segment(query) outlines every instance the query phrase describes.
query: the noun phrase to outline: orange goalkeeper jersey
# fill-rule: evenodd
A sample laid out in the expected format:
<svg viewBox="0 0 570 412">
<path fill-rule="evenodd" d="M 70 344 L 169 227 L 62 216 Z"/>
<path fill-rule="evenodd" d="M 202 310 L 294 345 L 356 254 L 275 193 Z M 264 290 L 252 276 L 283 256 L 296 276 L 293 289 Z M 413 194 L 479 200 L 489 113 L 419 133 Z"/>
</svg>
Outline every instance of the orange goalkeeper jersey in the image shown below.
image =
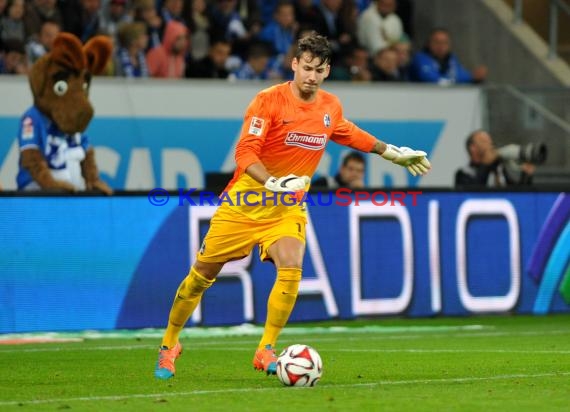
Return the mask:
<svg viewBox="0 0 570 412">
<path fill-rule="evenodd" d="M 319 89 L 315 101 L 308 103 L 297 99 L 293 94 L 290 81 L 266 89 L 257 94 L 246 111 L 239 141 L 236 148 L 235 156 L 237 167 L 233 178 L 225 189 L 232 200 L 233 209 L 255 220 L 262 218 L 282 218 L 284 214 L 296 212 L 300 208 L 274 204 L 266 200 L 272 196 L 263 186 L 245 173 L 245 169 L 254 163 L 261 162 L 272 176 L 281 177 L 291 174 L 299 176 L 306 175 L 312 177 L 324 152 L 329 140 L 365 152 L 370 152 L 376 143 L 377 139 L 344 118 L 342 106 L 337 96 Z M 259 196 L 250 195 L 247 204 L 237 202 L 239 193 L 241 201 L 245 192 L 253 192 Z M 250 205 L 258 200 L 260 205 Z"/>
</svg>

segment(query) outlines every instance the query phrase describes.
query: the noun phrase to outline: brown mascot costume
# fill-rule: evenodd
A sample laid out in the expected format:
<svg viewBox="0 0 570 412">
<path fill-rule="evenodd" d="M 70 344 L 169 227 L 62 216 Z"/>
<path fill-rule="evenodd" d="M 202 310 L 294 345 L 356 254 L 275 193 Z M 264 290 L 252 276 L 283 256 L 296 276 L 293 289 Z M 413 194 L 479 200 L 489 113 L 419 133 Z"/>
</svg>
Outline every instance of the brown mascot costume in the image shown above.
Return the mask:
<svg viewBox="0 0 570 412">
<path fill-rule="evenodd" d="M 23 114 L 21 121 L 19 134 L 20 152 L 20 170 L 17 178 L 18 188 L 22 190 L 51 190 L 71 192 L 82 190 L 95 190 L 112 195 L 112 189 L 100 179 L 95 160 L 95 153 L 84 132 L 93 116 L 94 110 L 88 98 L 92 75 L 102 74 L 111 56 L 113 43 L 105 36 L 95 36 L 83 46 L 77 37 L 69 33 L 61 33 L 56 38 L 51 52 L 41 57 L 31 68 L 29 79 L 35 104 Z"/>
</svg>

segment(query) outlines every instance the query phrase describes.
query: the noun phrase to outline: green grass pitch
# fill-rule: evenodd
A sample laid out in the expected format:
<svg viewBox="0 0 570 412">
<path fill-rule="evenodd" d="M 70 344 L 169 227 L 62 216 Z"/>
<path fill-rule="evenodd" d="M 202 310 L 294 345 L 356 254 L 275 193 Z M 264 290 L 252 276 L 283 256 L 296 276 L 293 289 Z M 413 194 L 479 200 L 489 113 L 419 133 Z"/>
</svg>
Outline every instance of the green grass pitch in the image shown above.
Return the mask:
<svg viewBox="0 0 570 412">
<path fill-rule="evenodd" d="M 294 343 L 308 344 L 317 349 L 323 359 L 324 371 L 322 381 L 314 388 L 284 388 L 276 378 L 253 370 L 251 360 L 259 337 L 258 333 L 239 336 L 217 336 L 185 335 L 182 339 L 184 353 L 177 363 L 177 375 L 169 381 L 158 381 L 152 376 L 160 338 L 134 332 L 119 338 L 86 339 L 82 342 L 15 345 L 0 345 L 0 411 L 72 410 L 77 411 L 363 411 L 543 411 L 570 411 L 570 314 L 539 317 L 513 316 L 422 319 L 381 319 L 289 325 L 279 341 L 279 349 Z"/>
</svg>

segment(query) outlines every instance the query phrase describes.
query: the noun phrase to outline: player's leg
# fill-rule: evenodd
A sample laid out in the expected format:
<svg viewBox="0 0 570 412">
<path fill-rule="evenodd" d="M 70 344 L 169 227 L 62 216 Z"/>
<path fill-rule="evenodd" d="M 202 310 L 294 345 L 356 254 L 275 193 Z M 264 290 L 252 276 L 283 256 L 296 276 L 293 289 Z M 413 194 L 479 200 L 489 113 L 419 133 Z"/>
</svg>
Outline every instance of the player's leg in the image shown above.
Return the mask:
<svg viewBox="0 0 570 412">
<path fill-rule="evenodd" d="M 177 290 L 169 316 L 168 323 L 159 352 L 159 359 L 155 371 L 155 377 L 162 379 L 170 379 L 175 373 L 174 362 L 181 352 L 181 346 L 179 342 L 179 336 L 186 323 L 199 303 L 204 293 L 213 283 L 225 262 L 247 256 L 251 251 L 255 243 L 252 233 L 251 221 L 240 222 L 236 216 L 222 206 L 215 213 L 210 223 L 210 227 L 192 268 Z"/>
<path fill-rule="evenodd" d="M 278 240 L 269 247 L 268 254 L 274 262 L 277 270 L 277 274 L 276 279 L 268 300 L 268 304 L 267 317 L 264 332 L 258 347 L 262 348 L 268 345 L 275 346 L 278 337 L 281 331 L 286 324 L 293 309 L 295 304 L 302 275 L 302 264 L 305 248 L 305 244 L 297 239 L 289 237 L 286 237 Z"/>
<path fill-rule="evenodd" d="M 196 260 L 185 279 L 181 283 L 178 288 L 169 314 L 168 323 L 159 352 L 159 356 L 155 371 L 155 376 L 160 379 L 168 379 L 175 375 L 174 361 L 179 357 L 182 352 L 182 347 L 179 341 L 179 335 L 200 301 L 204 293 L 214 282 L 217 275 L 223 267 L 223 263 L 207 263 Z"/>
<path fill-rule="evenodd" d="M 188 274 L 178 287 L 169 316 L 167 328 L 162 341 L 162 345 L 169 348 L 174 346 L 178 341 L 178 336 L 200 301 L 203 294 L 213 283 L 217 275 L 223 267 L 223 263 L 207 263 L 196 260 Z"/>
<path fill-rule="evenodd" d="M 288 235 L 275 240 L 267 249 L 266 256 L 261 259 L 268 258 L 274 262 L 277 270 L 276 280 L 268 299 L 267 308 L 267 316 L 263 335 L 259 343 L 253 362 L 255 368 L 264 370 L 268 374 L 276 374 L 276 359 L 275 348 L 278 336 L 286 324 L 295 304 L 302 275 L 302 264 L 305 250 L 304 231 L 304 224 L 292 221 L 281 225 L 277 232 Z"/>
</svg>

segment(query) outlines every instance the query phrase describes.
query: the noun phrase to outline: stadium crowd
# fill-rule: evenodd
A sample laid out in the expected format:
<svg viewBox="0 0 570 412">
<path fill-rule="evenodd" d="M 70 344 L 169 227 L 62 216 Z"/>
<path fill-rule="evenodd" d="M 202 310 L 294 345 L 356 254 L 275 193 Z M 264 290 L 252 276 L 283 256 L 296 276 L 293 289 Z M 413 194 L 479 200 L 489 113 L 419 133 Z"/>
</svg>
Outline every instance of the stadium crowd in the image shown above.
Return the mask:
<svg viewBox="0 0 570 412">
<path fill-rule="evenodd" d="M 106 71 L 108 76 L 174 78 L 213 78 L 235 80 L 287 80 L 292 78 L 290 64 L 296 40 L 313 29 L 331 40 L 334 52 L 330 80 L 354 81 L 423 82 L 445 84 L 480 82 L 486 78 L 486 69 L 483 65 L 470 71 L 463 67 L 452 51 L 450 35 L 445 29 L 434 29 L 425 43 L 425 48 L 412 53 L 413 28 L 411 22 L 413 0 L 0 0 L 0 74 L 26 74 L 30 65 L 50 49 L 55 37 L 61 31 L 75 33 L 84 43 L 96 34 L 105 34 L 112 38 L 115 46 L 114 58 Z"/>
</svg>

